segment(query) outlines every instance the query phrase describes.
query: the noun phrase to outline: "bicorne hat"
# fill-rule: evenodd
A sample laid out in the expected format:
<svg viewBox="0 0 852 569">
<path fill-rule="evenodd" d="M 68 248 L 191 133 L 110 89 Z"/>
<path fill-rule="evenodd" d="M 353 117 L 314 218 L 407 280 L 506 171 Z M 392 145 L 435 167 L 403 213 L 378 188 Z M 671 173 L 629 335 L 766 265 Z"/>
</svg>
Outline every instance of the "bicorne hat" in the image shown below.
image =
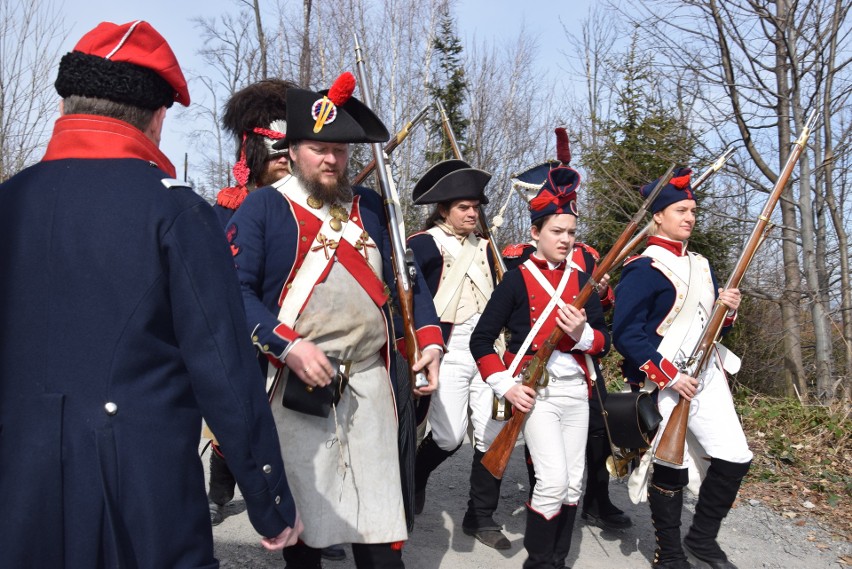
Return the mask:
<svg viewBox="0 0 852 569">
<path fill-rule="evenodd" d="M 74 95 L 100 98 L 152 110 L 165 106 L 170 107 L 176 101 L 185 106 L 189 106 L 190 98 L 186 81 L 175 56 L 168 43 L 149 23 L 141 20 L 120 25 L 109 22 L 103 22 L 82 37 L 72 51 L 62 57 L 55 85 L 58 94 L 64 98 Z"/>
<path fill-rule="evenodd" d="M 695 196 L 691 186 L 691 176 L 692 170 L 688 168 L 680 168 L 675 171 L 673 176 L 668 183 L 664 186 L 651 206 L 651 212 L 656 213 L 664 209 L 671 204 L 684 200 L 695 200 Z M 645 185 L 640 188 L 641 195 L 646 198 L 657 184 L 658 179 Z"/>
<path fill-rule="evenodd" d="M 473 168 L 467 163 L 461 160 L 452 159 L 437 163 L 424 173 L 415 185 L 412 195 L 414 205 L 421 205 L 454 201 L 459 200 L 477 200 L 482 204 L 489 203 L 484 190 L 492 175 L 485 171 Z"/>
<path fill-rule="evenodd" d="M 388 130 L 379 118 L 363 103 L 352 96 L 356 83 L 354 76 L 348 72 L 344 72 L 334 83 L 330 89 L 318 92 L 304 89 L 290 88 L 287 93 L 287 135 L 290 142 L 305 140 L 342 143 L 367 143 L 386 142 L 390 137 Z M 277 149 L 286 147 L 287 141 L 279 141 L 272 146 Z"/>
</svg>

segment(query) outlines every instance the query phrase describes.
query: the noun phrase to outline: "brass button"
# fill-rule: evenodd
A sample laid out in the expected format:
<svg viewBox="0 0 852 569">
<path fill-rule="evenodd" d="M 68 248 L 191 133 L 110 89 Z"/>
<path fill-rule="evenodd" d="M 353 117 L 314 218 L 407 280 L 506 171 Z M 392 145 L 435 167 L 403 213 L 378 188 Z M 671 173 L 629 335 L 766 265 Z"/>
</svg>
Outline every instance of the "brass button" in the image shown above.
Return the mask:
<svg viewBox="0 0 852 569">
<path fill-rule="evenodd" d="M 265 351 L 269 351 L 269 346 L 268 344 L 264 344 L 262 347 L 263 350 Z"/>
</svg>

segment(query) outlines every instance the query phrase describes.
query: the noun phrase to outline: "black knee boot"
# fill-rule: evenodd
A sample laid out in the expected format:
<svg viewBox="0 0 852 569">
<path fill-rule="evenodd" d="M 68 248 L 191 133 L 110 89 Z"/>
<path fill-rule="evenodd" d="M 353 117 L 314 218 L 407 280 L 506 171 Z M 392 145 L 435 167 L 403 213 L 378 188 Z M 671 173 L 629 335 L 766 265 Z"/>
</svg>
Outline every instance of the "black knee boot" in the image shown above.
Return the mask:
<svg viewBox="0 0 852 569">
<path fill-rule="evenodd" d="M 218 445 L 211 444 L 209 462 L 210 472 L 208 498 L 211 521 L 211 525 L 217 525 L 223 521 L 222 507 L 233 499 L 235 490 L 236 482 L 233 476 Z"/>
<path fill-rule="evenodd" d="M 451 451 L 447 451 L 440 448 L 434 441 L 430 432 L 422 441 L 417 450 L 415 466 L 414 480 L 415 503 L 414 510 L 415 514 L 420 514 L 425 506 L 426 489 L 429 476 L 434 469 L 451 456 L 460 448 L 461 444 Z"/>
<path fill-rule="evenodd" d="M 322 569 L 321 556 L 320 549 L 311 548 L 300 541 L 295 545 L 282 549 L 284 561 L 286 562 L 285 569 Z"/>
<path fill-rule="evenodd" d="M 577 510 L 577 506 L 563 505 L 559 514 L 553 553 L 554 567 L 558 569 L 564 568 L 566 559 L 570 551 L 573 531 Z"/>
<path fill-rule="evenodd" d="M 369 544 L 352 544 L 353 556 L 356 566 L 360 569 L 404 569 L 404 564 L 402 560 L 402 542 L 395 543 Z"/>
<path fill-rule="evenodd" d="M 475 537 L 484 544 L 495 549 L 508 549 L 512 545 L 502 532 L 502 527 L 495 522 L 492 516 L 497 507 L 500 492 L 501 480 L 494 477 L 481 463 L 484 453 L 475 448 L 470 477 L 470 497 L 467 510 L 463 519 L 462 528 L 464 533 Z"/>
<path fill-rule="evenodd" d="M 612 530 L 631 527 L 632 520 L 611 502 L 609 496 L 609 484 L 610 476 L 606 466 L 606 462 L 611 453 L 608 438 L 604 435 L 589 435 L 587 440 L 586 451 L 587 470 L 586 475 L 586 486 L 583 497 L 582 518 L 589 524 Z"/>
<path fill-rule="evenodd" d="M 523 564 L 523 569 L 554 569 L 554 551 L 561 514 L 557 514 L 554 518 L 548 520 L 528 507 L 527 512 L 526 528 L 524 536 L 524 546 L 528 554 L 528 558 Z"/>
<path fill-rule="evenodd" d="M 726 555 L 719 546 L 716 539 L 722 521 L 729 511 L 735 499 L 743 478 L 749 470 L 750 463 L 734 463 L 712 458 L 707 474 L 700 488 L 699 497 L 692 525 L 684 541 L 684 546 L 688 553 L 705 562 L 713 569 L 736 569 L 736 566 L 729 562 Z"/>
<path fill-rule="evenodd" d="M 688 481 L 688 471 L 654 464 L 654 471 L 648 486 L 648 500 L 651 508 L 652 518 L 656 540 L 656 550 L 652 567 L 670 569 L 682 569 L 691 568 L 692 564 L 687 560 L 681 545 L 680 534 L 681 518 L 683 503 L 683 489 Z"/>
</svg>

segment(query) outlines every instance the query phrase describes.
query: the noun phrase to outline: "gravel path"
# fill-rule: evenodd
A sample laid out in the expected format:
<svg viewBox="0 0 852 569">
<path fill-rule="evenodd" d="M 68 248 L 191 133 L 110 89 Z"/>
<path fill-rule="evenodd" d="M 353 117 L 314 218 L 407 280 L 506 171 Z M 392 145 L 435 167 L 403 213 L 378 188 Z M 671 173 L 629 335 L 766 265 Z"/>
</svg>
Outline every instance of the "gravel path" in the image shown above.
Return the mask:
<svg viewBox="0 0 852 569">
<path fill-rule="evenodd" d="M 520 568 L 526 556 L 522 543 L 525 520 L 524 502 L 528 492 L 522 452 L 517 448 L 507 469 L 502 488 L 501 503 L 495 518 L 504 525 L 506 533 L 512 543 L 511 549 L 500 552 L 487 547 L 461 532 L 460 524 L 466 507 L 472 448 L 467 443 L 432 475 L 428 489 L 426 507 L 416 521 L 416 527 L 404 549 L 404 560 L 408 569 L 485 569 Z M 814 524 L 786 518 L 773 512 L 755 500 L 739 502 L 724 522 L 720 534 L 720 542 L 732 561 L 742 569 L 761 568 L 842 568 L 841 557 L 852 558 L 852 545 L 845 541 L 833 541 L 830 534 Z M 647 503 L 635 506 L 628 501 L 626 484 L 613 480 L 611 487 L 612 500 L 633 518 L 634 527 L 620 531 L 608 531 L 584 525 L 579 515 L 568 563 L 575 568 L 629 569 L 649 567 L 655 545 Z M 217 555 L 223 568 L 284 568 L 281 555 L 263 550 L 248 521 L 243 502 L 239 497 L 226 507 L 226 521 L 213 529 Z M 334 562 L 324 561 L 325 569 L 349 569 L 355 567 L 347 547 L 347 560 Z M 684 532 L 691 519 L 694 502 L 687 492 L 688 511 L 684 513 Z"/>
</svg>

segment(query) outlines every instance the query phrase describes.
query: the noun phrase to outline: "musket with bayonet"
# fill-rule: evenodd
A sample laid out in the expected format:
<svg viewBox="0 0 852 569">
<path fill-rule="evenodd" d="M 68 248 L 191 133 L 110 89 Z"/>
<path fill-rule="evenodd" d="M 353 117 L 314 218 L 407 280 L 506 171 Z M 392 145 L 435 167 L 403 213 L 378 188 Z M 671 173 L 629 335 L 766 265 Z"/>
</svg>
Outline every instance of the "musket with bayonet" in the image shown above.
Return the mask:
<svg viewBox="0 0 852 569">
<path fill-rule="evenodd" d="M 496 280 L 500 283 L 506 270 L 505 264 L 502 258 L 501 252 L 494 241 L 489 229 L 489 224 L 482 205 L 480 204 L 477 230 L 488 243 L 494 259 L 494 267 Z M 462 153 L 449 120 L 448 114 L 440 100 L 436 98 L 435 103 L 440 114 L 442 127 L 447 138 L 455 158 L 459 160 L 464 160 Z"/>
<path fill-rule="evenodd" d="M 609 251 L 597 265 L 591 276 L 586 282 L 572 303 L 574 307 L 582 309 L 605 275 L 612 268 L 614 260 L 633 235 L 653 202 L 671 178 L 676 165 L 672 165 L 666 173 L 658 182 Z M 527 414 L 513 408 L 513 414 L 492 443 L 482 459 L 482 465 L 496 478 L 502 478 Z M 522 384 L 537 391 L 541 387 L 547 361 L 565 334 L 557 325 L 521 372 Z"/>
<path fill-rule="evenodd" d="M 384 147 L 385 156 L 389 156 L 408 136 L 414 128 L 425 118 L 431 105 L 427 105 L 392 138 Z M 359 185 L 372 173 L 376 166 L 376 160 L 372 159 L 351 181 L 352 186 Z"/>
<path fill-rule="evenodd" d="M 392 259 L 394 267 L 400 312 L 403 323 L 403 332 L 409 371 L 410 384 L 413 389 L 429 386 L 428 380 L 424 371 L 415 372 L 410 368 L 421 359 L 422 354 L 417 340 L 414 319 L 413 296 L 413 282 L 416 277 L 416 267 L 412 251 L 406 247 L 400 227 L 401 214 L 400 205 L 394 197 L 393 189 L 387 166 L 387 157 L 380 143 L 372 143 L 372 148 L 376 165 L 376 171 L 388 219 L 388 230 L 390 235 Z M 355 43 L 356 63 L 363 103 L 369 108 L 373 107 L 366 66 L 357 36 L 353 34 Z"/>
<path fill-rule="evenodd" d="M 690 184 L 693 190 L 697 189 L 721 169 L 734 153 L 735 149 L 732 145 L 709 167 L 697 178 Z M 638 248 L 646 238 L 652 226 L 652 222 L 650 222 L 638 232 L 625 247 L 616 259 L 614 267 L 620 266 L 623 261 Z"/>
<path fill-rule="evenodd" d="M 814 127 L 819 116 L 815 110 L 809 118 L 770 194 L 764 207 L 726 284 L 725 289 L 738 288 L 761 243 L 765 240 L 770 226 L 770 218 Z M 671 413 L 665 429 L 661 434 L 653 455 L 658 459 L 671 464 L 682 465 L 689 418 L 690 402 L 681 397 Z M 696 346 L 688 358 L 680 364 L 680 371 L 692 377 L 698 378 L 705 370 L 715 352 L 714 345 L 719 339 L 729 308 L 717 300 L 708 322 Z"/>
</svg>

